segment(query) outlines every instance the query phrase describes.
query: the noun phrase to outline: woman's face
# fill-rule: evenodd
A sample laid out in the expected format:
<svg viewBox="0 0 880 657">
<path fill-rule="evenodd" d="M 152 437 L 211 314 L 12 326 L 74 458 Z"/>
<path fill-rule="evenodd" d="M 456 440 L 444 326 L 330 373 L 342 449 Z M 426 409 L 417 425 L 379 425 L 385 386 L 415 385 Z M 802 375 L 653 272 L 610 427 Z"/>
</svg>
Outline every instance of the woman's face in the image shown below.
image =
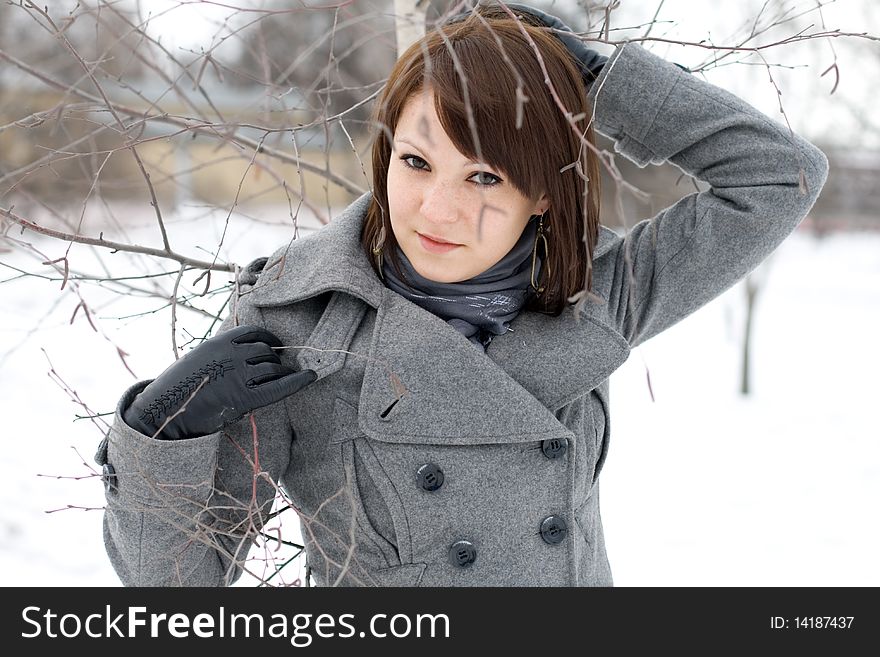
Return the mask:
<svg viewBox="0 0 880 657">
<path fill-rule="evenodd" d="M 534 200 L 527 199 L 498 171 L 470 160 L 460 153 L 445 133 L 434 109 L 432 92 L 415 94 L 406 102 L 396 127 L 387 179 L 387 192 L 392 230 L 400 247 L 420 275 L 436 282 L 460 282 L 480 274 L 495 264 L 513 248 L 532 215 L 543 214 L 548 206 L 546 195 Z M 457 246 L 437 244 L 428 237 L 449 241 Z M 482 213 L 482 232 L 477 234 Z"/>
</svg>

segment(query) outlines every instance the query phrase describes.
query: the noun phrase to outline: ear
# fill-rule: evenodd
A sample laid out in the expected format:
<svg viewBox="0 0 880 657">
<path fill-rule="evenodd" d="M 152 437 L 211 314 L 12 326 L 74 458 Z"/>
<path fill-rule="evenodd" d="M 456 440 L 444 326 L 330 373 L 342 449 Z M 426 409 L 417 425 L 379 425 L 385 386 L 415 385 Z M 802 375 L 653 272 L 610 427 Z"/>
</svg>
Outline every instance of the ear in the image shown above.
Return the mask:
<svg viewBox="0 0 880 657">
<path fill-rule="evenodd" d="M 543 215 L 549 208 L 549 199 L 547 195 L 543 194 L 533 207 L 532 212 L 533 215 Z"/>
</svg>

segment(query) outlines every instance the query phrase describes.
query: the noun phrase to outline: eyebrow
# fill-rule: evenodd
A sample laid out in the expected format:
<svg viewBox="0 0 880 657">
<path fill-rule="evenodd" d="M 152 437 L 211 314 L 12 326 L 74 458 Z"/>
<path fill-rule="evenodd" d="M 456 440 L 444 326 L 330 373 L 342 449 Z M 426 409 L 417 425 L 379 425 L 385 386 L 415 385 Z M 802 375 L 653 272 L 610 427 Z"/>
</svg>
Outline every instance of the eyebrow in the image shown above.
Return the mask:
<svg viewBox="0 0 880 657">
<path fill-rule="evenodd" d="M 427 150 L 421 146 L 406 138 L 401 137 L 399 138 L 394 138 L 394 142 L 395 141 L 407 144 L 423 152 L 427 152 Z M 473 160 L 469 159 L 467 160 L 468 164 L 464 166 L 481 166 L 480 162 Z M 487 163 L 482 163 L 482 165 L 490 168 L 494 170 L 494 167 Z"/>
</svg>

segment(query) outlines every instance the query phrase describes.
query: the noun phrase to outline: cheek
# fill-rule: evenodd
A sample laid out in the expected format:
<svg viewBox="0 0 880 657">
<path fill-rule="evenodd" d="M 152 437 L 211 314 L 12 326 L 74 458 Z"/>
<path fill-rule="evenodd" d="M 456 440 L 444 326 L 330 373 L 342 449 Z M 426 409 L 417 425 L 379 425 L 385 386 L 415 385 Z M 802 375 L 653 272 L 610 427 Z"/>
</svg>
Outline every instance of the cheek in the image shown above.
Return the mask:
<svg viewBox="0 0 880 657">
<path fill-rule="evenodd" d="M 512 249 L 516 242 L 516 239 L 511 239 L 511 231 L 509 230 L 495 237 L 497 238 L 491 242 L 491 251 L 492 259 L 497 262 L 499 260 Z"/>
<path fill-rule="evenodd" d="M 413 204 L 415 195 L 412 184 L 401 171 L 399 167 L 393 166 L 388 171 L 386 192 L 390 209 L 394 212 L 395 209 L 404 210 Z"/>
</svg>

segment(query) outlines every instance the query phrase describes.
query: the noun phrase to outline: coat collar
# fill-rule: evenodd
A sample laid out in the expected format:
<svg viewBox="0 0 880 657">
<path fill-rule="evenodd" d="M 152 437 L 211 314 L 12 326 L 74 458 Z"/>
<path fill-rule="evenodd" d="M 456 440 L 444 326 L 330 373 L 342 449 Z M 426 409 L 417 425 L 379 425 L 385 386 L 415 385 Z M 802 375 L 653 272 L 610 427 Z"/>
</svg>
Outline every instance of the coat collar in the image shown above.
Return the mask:
<svg viewBox="0 0 880 657">
<path fill-rule="evenodd" d="M 329 291 L 340 290 L 359 298 L 374 308 L 378 308 L 381 302 L 384 285 L 376 275 L 360 245 L 361 230 L 371 199 L 371 192 L 366 192 L 329 223 L 317 231 L 292 242 L 275 252 L 266 264 L 252 292 L 254 303 L 259 306 L 277 306 L 291 304 Z"/>
<path fill-rule="evenodd" d="M 493 340 L 485 354 L 445 321 L 384 286 L 374 272 L 360 244 L 361 227 L 372 196 L 366 192 L 321 230 L 288 244 L 271 256 L 251 294 L 257 306 L 284 306 L 330 291 L 341 291 L 360 299 L 377 311 L 360 400 L 359 423 L 364 433 L 392 442 L 442 438 L 445 443 L 533 441 L 569 433 L 554 414 L 556 410 L 596 387 L 627 359 L 629 348 L 625 340 L 604 321 L 604 305 L 586 304 L 578 321 L 571 305 L 558 318 L 523 310 L 511 323 L 512 331 Z M 619 236 L 603 227 L 596 257 L 606 252 Z M 459 422 L 462 416 L 470 418 L 466 425 Z"/>
</svg>

